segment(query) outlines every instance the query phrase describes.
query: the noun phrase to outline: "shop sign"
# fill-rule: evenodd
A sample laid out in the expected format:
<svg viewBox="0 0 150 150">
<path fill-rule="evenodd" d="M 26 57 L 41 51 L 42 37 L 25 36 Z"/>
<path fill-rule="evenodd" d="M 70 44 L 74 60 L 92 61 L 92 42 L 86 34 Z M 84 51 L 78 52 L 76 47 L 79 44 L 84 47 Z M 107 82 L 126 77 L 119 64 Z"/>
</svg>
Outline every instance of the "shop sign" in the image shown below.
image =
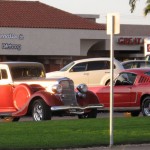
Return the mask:
<svg viewBox="0 0 150 150">
<path fill-rule="evenodd" d="M 0 39 L 13 39 L 20 40 L 24 40 L 24 35 L 22 34 L 18 34 L 10 33 L 8 34 L 0 34 Z M 21 44 L 9 43 L 2 43 L 1 46 L 2 49 L 9 50 L 16 50 L 20 51 L 21 49 Z"/>
<path fill-rule="evenodd" d="M 136 37 L 122 37 L 118 38 L 118 40 L 118 42 L 117 40 L 118 44 L 123 45 L 139 45 L 144 44 L 144 38 Z"/>
<path fill-rule="evenodd" d="M 2 49 L 5 49 L 10 50 L 8 49 L 12 50 L 16 50 L 20 51 L 21 49 L 21 44 L 17 44 L 7 43 L 2 43 Z"/>
<path fill-rule="evenodd" d="M 11 34 L 0 34 L 0 39 L 14 39 L 23 40 L 24 39 L 24 35 L 22 34 L 15 34 L 9 33 Z"/>
</svg>

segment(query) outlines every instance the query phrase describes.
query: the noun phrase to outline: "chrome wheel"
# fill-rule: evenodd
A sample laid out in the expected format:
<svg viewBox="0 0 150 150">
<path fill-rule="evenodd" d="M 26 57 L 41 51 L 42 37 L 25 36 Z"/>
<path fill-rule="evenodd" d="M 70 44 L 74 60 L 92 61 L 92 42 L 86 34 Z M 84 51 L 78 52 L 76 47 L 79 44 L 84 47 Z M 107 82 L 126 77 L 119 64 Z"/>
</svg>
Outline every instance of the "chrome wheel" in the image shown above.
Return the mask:
<svg viewBox="0 0 150 150">
<path fill-rule="evenodd" d="M 43 117 L 43 110 L 41 104 L 37 103 L 34 105 L 33 112 L 33 117 L 35 121 L 41 121 Z"/>
<path fill-rule="evenodd" d="M 50 108 L 42 99 L 38 99 L 40 100 L 36 100 L 33 104 L 32 115 L 34 121 L 38 121 L 47 120 L 51 119 L 51 113 Z"/>
<path fill-rule="evenodd" d="M 144 116 L 150 116 L 150 97 L 146 97 L 148 98 L 145 98 L 144 102 L 143 100 L 142 108 L 142 112 Z"/>
</svg>

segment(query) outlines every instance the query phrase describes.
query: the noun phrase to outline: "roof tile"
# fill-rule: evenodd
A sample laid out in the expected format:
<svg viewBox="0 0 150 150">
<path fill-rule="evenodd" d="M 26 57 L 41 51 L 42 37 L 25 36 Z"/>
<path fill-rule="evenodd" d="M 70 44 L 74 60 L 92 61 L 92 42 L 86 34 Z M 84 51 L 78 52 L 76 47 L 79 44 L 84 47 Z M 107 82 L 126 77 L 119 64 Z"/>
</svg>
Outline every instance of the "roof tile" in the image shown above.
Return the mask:
<svg viewBox="0 0 150 150">
<path fill-rule="evenodd" d="M 0 1 L 0 26 L 3 27 L 9 27 L 38 28 L 51 28 L 70 29 L 79 29 L 98 30 L 105 30 L 106 26 L 103 24 L 99 24 L 78 16 L 61 10 L 42 3 L 37 1 Z"/>
</svg>

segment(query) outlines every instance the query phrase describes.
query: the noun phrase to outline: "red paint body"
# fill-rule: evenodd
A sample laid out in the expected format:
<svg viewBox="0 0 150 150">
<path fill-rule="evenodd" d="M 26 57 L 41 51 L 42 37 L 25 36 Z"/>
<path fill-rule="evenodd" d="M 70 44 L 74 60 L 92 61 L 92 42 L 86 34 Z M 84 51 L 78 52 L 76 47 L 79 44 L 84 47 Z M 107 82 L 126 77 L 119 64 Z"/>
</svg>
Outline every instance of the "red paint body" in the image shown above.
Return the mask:
<svg viewBox="0 0 150 150">
<path fill-rule="evenodd" d="M 12 113 L 12 116 L 21 116 L 26 115 L 29 108 L 30 103 L 35 99 L 37 99 L 37 97 L 41 98 L 50 106 L 59 106 L 64 105 L 62 101 L 56 96 L 44 90 L 43 89 L 35 92 L 33 92 L 32 86 L 30 86 L 26 84 L 21 84 L 15 87 L 8 85 L 0 86 L 1 89 L 2 87 L 2 90 L 0 90 L 0 96 L 3 97 L 0 101 L 1 105 L 0 106 L 0 113 Z M 98 104 L 98 99 L 96 95 L 93 92 L 89 91 L 88 90 L 87 96 L 84 98 L 82 98 L 78 97 L 77 100 L 80 105 L 81 106 L 85 106 L 89 104 Z M 35 86 L 34 87 L 35 89 Z"/>
<path fill-rule="evenodd" d="M 149 72 L 150 72 L 150 69 L 129 69 L 121 72 L 120 74 L 123 73 L 131 73 L 135 75 L 136 76 L 133 84 L 131 85 L 114 85 L 113 89 L 114 89 L 114 110 L 137 110 L 141 110 L 142 100 L 143 102 L 144 97 L 150 95 L 150 76 L 144 73 Z M 100 103 L 103 104 L 105 109 L 109 109 L 110 103 L 110 86 L 101 86 L 97 87 L 90 87 L 89 89 L 95 93 L 98 96 L 99 100 Z"/>
<path fill-rule="evenodd" d="M 75 91 L 73 82 L 70 78 L 60 77 L 46 78 L 44 68 L 42 64 L 34 62 L 2 62 L 0 65 L 0 117 L 2 118 L 11 117 L 18 118 L 22 116 L 29 115 L 36 116 L 37 113 L 44 116 L 43 118 L 46 120 L 49 112 L 50 116 L 52 112 L 60 112 L 71 114 L 71 113 L 76 114 L 84 113 L 92 109 L 104 107 L 99 104 L 98 97 L 92 91 L 88 91 L 85 93 L 80 93 L 79 91 Z M 35 111 L 34 115 L 32 115 L 33 111 Z M 61 89 L 59 93 L 59 88 Z"/>
<path fill-rule="evenodd" d="M 63 105 L 61 101 L 53 95 L 43 90 L 41 92 L 41 90 L 34 92 L 33 91 L 32 87 L 26 84 L 21 84 L 15 87 L 14 87 L 10 85 L 1 85 L 0 88 L 0 98 L 1 96 L 0 103 L 1 103 L 0 108 L 0 112 L 11 112 L 12 114 L 12 116 L 24 115 L 27 113 L 28 107 L 30 103 L 33 99 L 37 97 L 41 97 L 49 106 L 59 105 Z"/>
</svg>

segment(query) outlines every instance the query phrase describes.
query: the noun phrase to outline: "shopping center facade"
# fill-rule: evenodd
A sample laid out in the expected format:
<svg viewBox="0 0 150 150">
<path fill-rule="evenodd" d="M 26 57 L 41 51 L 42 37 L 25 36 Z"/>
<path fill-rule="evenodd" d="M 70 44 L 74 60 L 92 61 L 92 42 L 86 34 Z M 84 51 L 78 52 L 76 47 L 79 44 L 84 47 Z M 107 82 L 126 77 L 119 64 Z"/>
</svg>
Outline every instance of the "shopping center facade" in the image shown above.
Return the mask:
<svg viewBox="0 0 150 150">
<path fill-rule="evenodd" d="M 51 71 L 59 69 L 68 63 L 73 60 L 82 58 L 101 57 L 110 57 L 110 35 L 106 34 L 106 24 L 99 24 L 94 21 L 98 18 L 98 15 L 77 15 L 69 13 L 47 5 L 37 1 L 1 1 L 0 4 L 0 55 L 0 61 L 35 61 L 42 62 L 45 66 L 47 71 Z M 114 36 L 114 52 L 115 58 L 121 61 L 125 59 L 142 59 L 144 56 L 144 38 L 150 36 L 150 26 L 142 25 L 120 25 L 120 34 Z"/>
</svg>

